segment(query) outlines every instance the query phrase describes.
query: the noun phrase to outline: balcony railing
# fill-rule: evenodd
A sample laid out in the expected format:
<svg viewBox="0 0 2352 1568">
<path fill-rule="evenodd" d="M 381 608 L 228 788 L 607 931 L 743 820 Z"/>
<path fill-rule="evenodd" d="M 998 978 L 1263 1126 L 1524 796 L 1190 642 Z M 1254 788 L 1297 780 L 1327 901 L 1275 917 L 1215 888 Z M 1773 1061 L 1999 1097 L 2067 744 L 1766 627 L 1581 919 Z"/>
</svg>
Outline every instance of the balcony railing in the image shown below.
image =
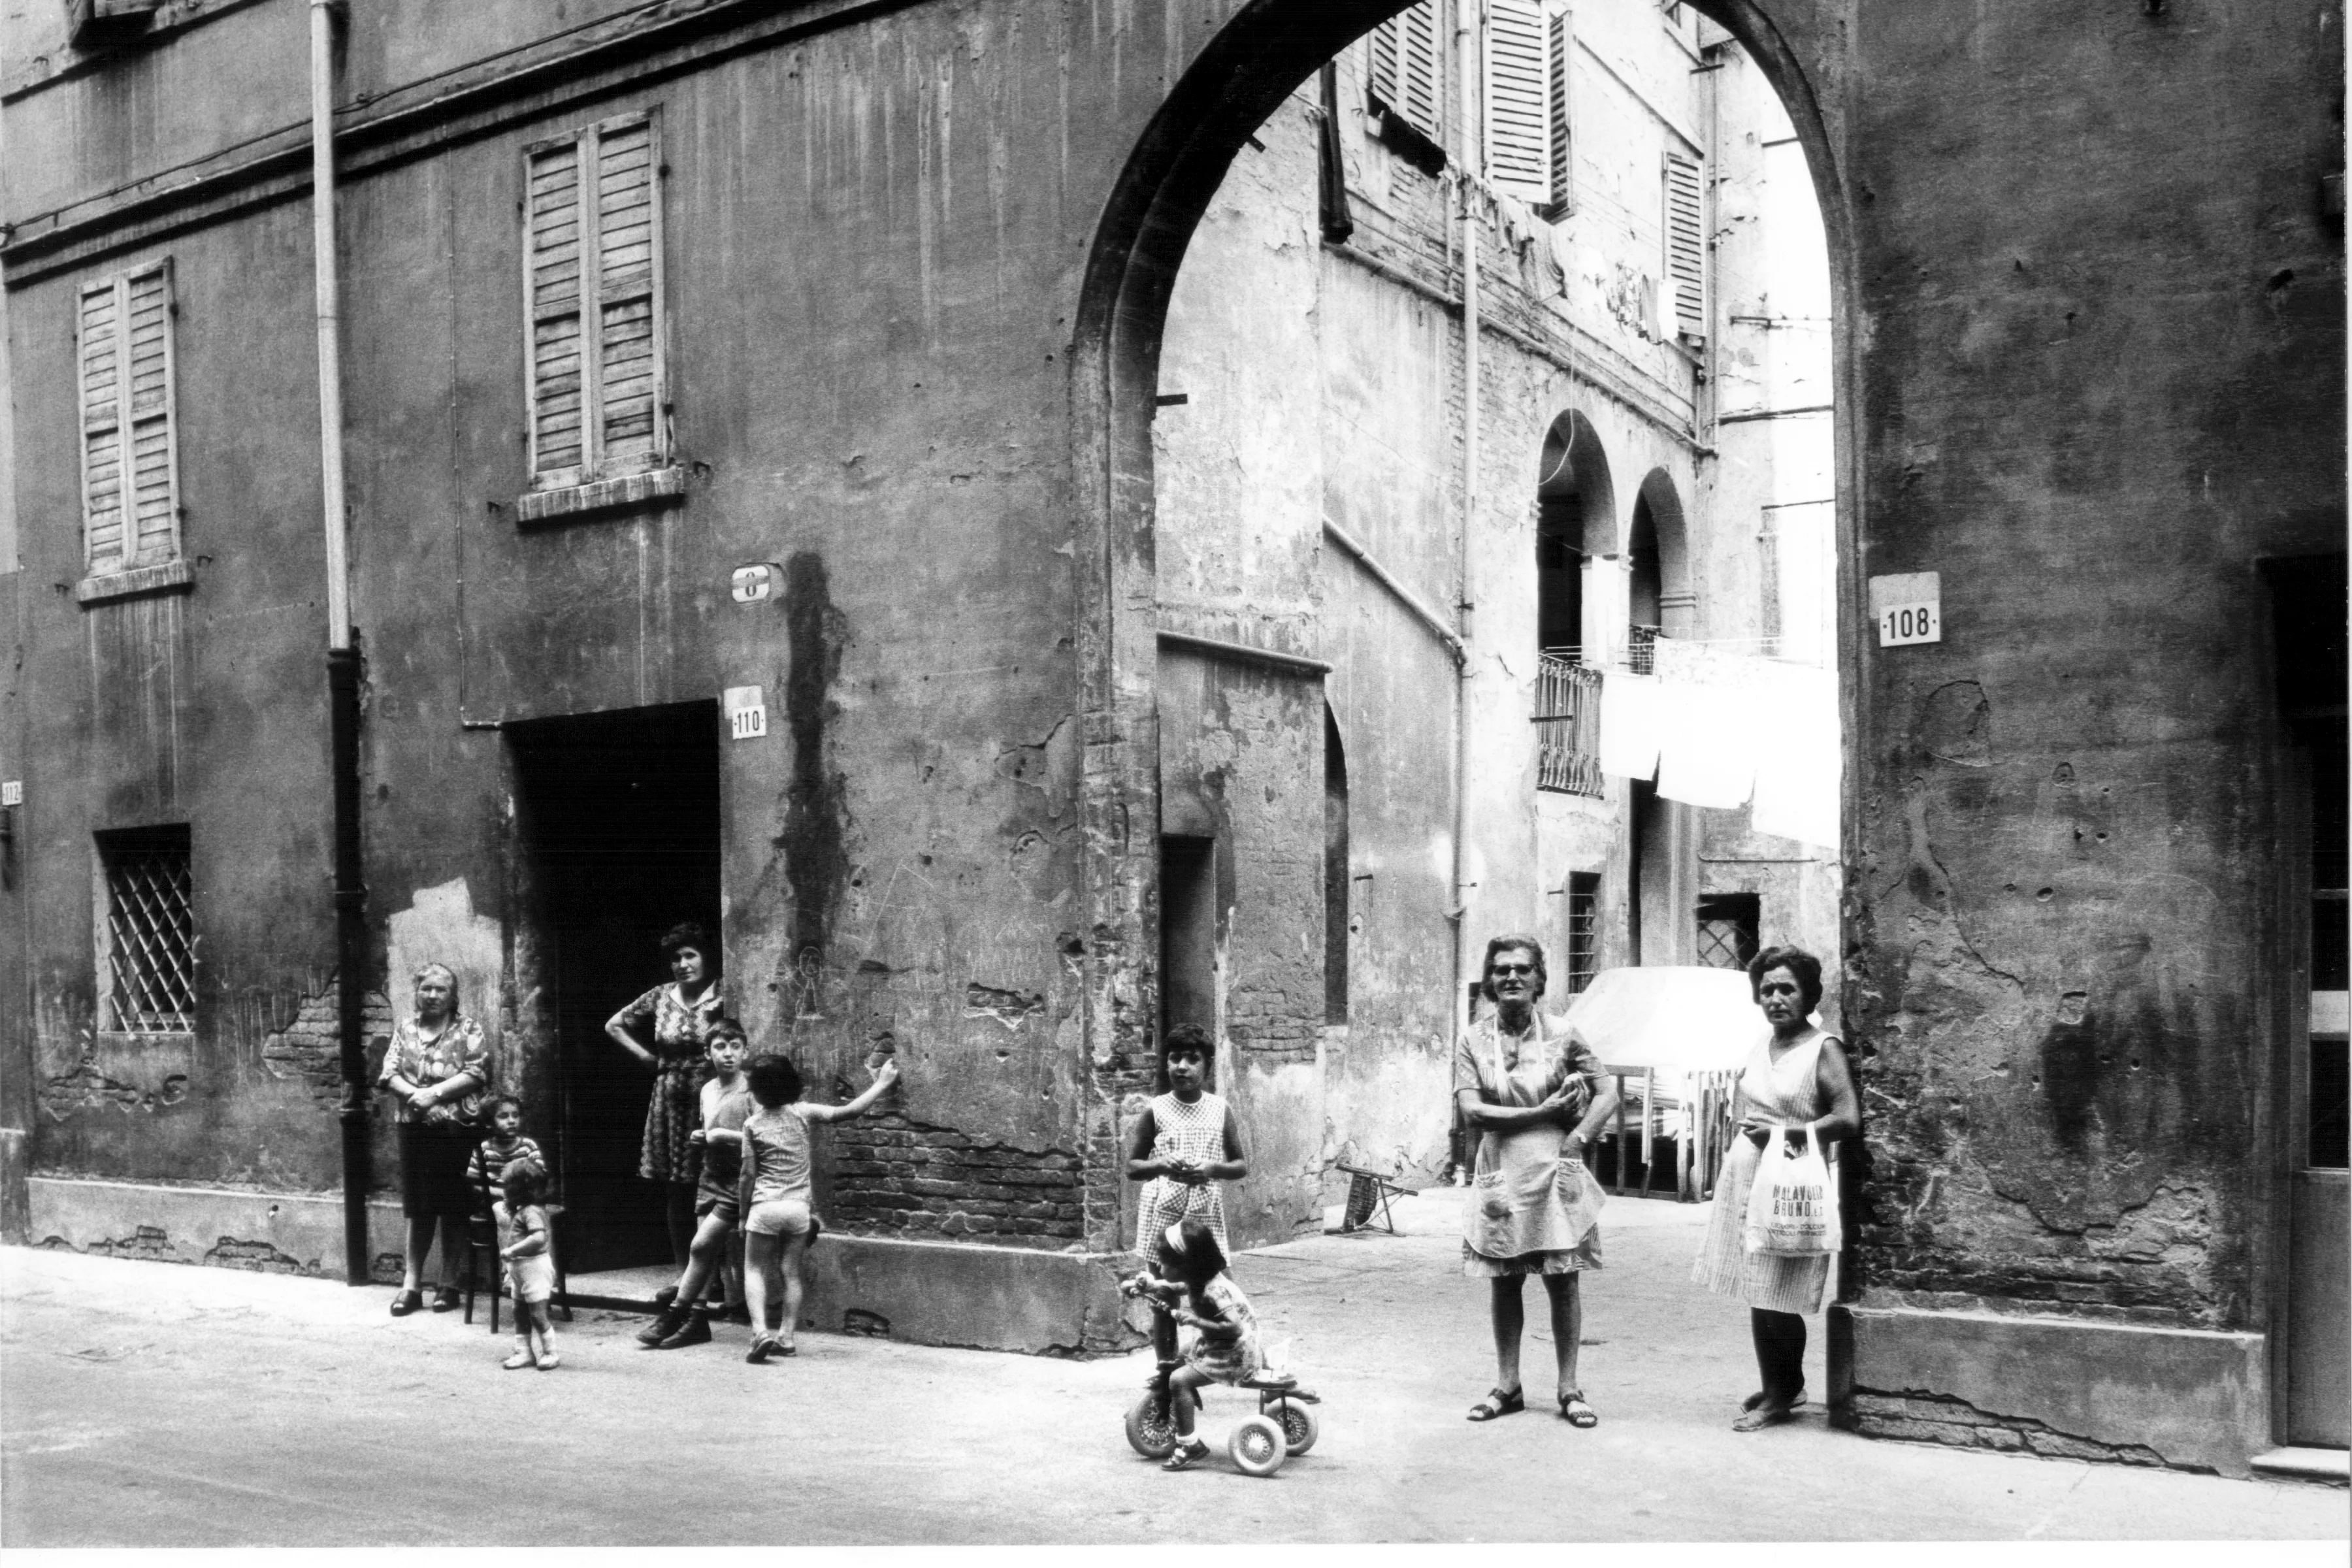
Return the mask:
<svg viewBox="0 0 2352 1568">
<path fill-rule="evenodd" d="M 1601 672 L 1549 653 L 1539 656 L 1536 715 L 1538 742 L 1538 788 L 1592 796 L 1603 795 L 1604 788 L 1598 760 Z"/>
<path fill-rule="evenodd" d="M 1646 676 L 1654 672 L 1654 646 L 1662 633 L 1659 626 L 1634 624 L 1628 626 L 1628 640 L 1626 649 L 1626 667 L 1629 673 Z"/>
</svg>

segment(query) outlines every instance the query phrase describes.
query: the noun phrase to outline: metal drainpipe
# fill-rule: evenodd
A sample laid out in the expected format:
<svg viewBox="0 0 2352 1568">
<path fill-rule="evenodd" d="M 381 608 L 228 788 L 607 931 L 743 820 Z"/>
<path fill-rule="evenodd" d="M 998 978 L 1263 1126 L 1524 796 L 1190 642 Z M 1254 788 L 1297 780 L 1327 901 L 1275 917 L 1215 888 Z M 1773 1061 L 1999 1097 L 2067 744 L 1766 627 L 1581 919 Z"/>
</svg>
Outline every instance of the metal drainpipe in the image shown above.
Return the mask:
<svg viewBox="0 0 2352 1568">
<path fill-rule="evenodd" d="M 1470 928 L 1469 833 L 1475 646 L 1473 637 L 1472 549 L 1478 508 L 1480 315 L 1476 174 L 1483 172 L 1475 117 L 1483 27 L 1483 0 L 1456 0 L 1461 166 L 1467 177 L 1457 183 L 1461 196 L 1465 397 L 1463 511 L 1458 573 L 1457 634 L 1464 651 L 1457 667 L 1453 841 L 1454 902 L 1452 1012 L 1457 1034 L 1467 1026 L 1469 1006 L 1465 981 L 1469 977 Z"/>
<path fill-rule="evenodd" d="M 328 643 L 339 1050 L 344 1094 L 341 1108 L 347 1280 L 354 1286 L 369 1282 L 371 1258 L 366 1199 L 370 1174 L 370 1102 L 364 1048 L 365 898 L 361 853 L 359 754 L 361 656 L 352 622 L 342 435 L 337 216 L 332 116 L 332 37 L 337 0 L 310 0 L 314 265 L 323 523 L 327 575 Z"/>
</svg>

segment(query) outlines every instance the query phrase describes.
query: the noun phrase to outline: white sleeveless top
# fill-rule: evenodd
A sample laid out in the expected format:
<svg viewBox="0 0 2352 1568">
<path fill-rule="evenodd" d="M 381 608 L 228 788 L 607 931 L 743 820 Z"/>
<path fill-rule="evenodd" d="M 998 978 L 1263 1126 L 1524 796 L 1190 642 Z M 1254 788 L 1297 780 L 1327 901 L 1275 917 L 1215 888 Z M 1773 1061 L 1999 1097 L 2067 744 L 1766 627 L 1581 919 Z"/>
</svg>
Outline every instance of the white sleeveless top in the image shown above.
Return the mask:
<svg viewBox="0 0 2352 1568">
<path fill-rule="evenodd" d="M 1790 1049 L 1776 1063 L 1771 1057 L 1772 1034 L 1768 1030 L 1750 1054 L 1738 1084 L 1743 1098 L 1766 1118 L 1788 1125 L 1802 1125 L 1826 1114 L 1827 1107 L 1819 1088 L 1817 1069 L 1822 1044 L 1832 1037 L 1818 1029 L 1811 1038 Z"/>
</svg>

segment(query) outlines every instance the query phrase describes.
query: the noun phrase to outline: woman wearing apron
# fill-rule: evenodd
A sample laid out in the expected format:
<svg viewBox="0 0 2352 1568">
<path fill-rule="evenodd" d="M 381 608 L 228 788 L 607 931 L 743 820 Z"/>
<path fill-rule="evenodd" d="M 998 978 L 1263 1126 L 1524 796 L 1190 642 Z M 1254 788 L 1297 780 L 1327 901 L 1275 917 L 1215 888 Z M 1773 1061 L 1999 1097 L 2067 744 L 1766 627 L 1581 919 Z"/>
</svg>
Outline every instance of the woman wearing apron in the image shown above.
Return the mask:
<svg viewBox="0 0 2352 1568">
<path fill-rule="evenodd" d="M 1752 1051 L 1739 1082 L 1741 1126 L 1716 1186 L 1706 1237 L 1693 1273 L 1694 1283 L 1748 1303 L 1762 1387 L 1746 1400 L 1733 1429 L 1748 1433 L 1786 1420 L 1805 1400 L 1802 1363 L 1808 1335 L 1803 1315 L 1822 1309 L 1832 1261 L 1829 1256 L 1792 1257 L 1747 1252 L 1744 1242 L 1748 1199 L 1770 1127 L 1789 1129 L 1785 1143 L 1794 1152 L 1818 1137 L 1824 1147 L 1859 1133 L 1859 1108 L 1848 1062 L 1839 1041 L 1809 1022 L 1822 995 L 1820 960 L 1801 949 L 1774 946 L 1759 954 L 1748 966 L 1753 993 L 1771 1028 Z"/>
<path fill-rule="evenodd" d="M 1583 1269 L 1601 1267 L 1600 1185 L 1584 1168 L 1584 1150 L 1615 1108 L 1615 1096 L 1598 1061 L 1568 1027 L 1535 1010 L 1547 981 L 1542 948 L 1533 938 L 1504 935 L 1489 942 L 1481 984 L 1495 1011 L 1470 1028 L 1457 1047 L 1453 1082 L 1464 1122 L 1476 1138 L 1473 1188 L 1465 1212 L 1464 1273 L 1489 1280 L 1497 1370 L 1496 1388 L 1468 1412 L 1468 1419 L 1484 1422 L 1525 1409 L 1519 1374 L 1524 1279 L 1539 1276 L 1549 1298 L 1551 1331 L 1558 1361 L 1557 1397 L 1561 1416 L 1579 1428 L 1595 1426 L 1599 1418 L 1582 1395 L 1576 1371 L 1582 1314 L 1577 1278 Z"/>
</svg>

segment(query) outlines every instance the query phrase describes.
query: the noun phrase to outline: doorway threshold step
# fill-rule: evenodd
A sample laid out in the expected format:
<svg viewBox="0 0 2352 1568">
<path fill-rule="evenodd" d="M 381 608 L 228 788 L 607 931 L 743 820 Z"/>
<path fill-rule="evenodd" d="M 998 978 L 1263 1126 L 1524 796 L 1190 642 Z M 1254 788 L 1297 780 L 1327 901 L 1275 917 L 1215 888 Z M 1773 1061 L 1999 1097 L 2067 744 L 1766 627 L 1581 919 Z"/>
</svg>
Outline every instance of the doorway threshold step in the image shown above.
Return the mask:
<svg viewBox="0 0 2352 1568">
<path fill-rule="evenodd" d="M 2307 1447 L 2284 1447 L 2254 1456 L 2250 1464 L 2256 1473 L 2328 1481 L 2342 1484 L 2352 1483 L 2352 1450 Z"/>
</svg>

